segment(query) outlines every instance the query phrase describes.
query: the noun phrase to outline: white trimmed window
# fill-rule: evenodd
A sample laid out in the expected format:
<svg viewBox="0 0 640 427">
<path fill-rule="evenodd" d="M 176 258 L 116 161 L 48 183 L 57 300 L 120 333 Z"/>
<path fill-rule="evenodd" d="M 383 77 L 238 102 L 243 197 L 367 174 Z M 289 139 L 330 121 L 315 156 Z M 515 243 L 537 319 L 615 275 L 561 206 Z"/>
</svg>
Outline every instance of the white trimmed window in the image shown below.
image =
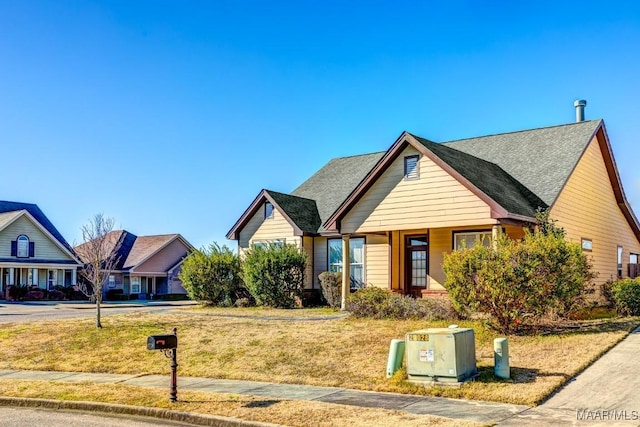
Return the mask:
<svg viewBox="0 0 640 427">
<path fill-rule="evenodd" d="M 20 258 L 28 258 L 29 256 L 29 238 L 25 235 L 20 235 L 17 239 L 17 245 L 16 256 Z"/>
<path fill-rule="evenodd" d="M 54 288 L 57 284 L 57 270 L 48 270 L 48 289 L 50 290 Z"/>
<path fill-rule="evenodd" d="M 587 251 L 592 251 L 593 249 L 593 243 L 591 239 L 585 238 L 581 238 L 581 244 L 582 250 Z"/>
<path fill-rule="evenodd" d="M 262 241 L 256 241 L 252 242 L 253 246 L 262 248 L 266 248 L 270 246 L 278 247 L 282 247 L 285 243 L 285 239 L 278 239 L 274 240 Z"/>
<path fill-rule="evenodd" d="M 622 278 L 623 274 L 623 265 L 622 267 L 623 259 L 623 247 L 621 246 L 617 246 L 617 272 L 618 278 Z"/>
<path fill-rule="evenodd" d="M 115 288 L 115 275 L 109 275 L 108 282 L 108 287 L 111 288 Z"/>
<path fill-rule="evenodd" d="M 419 179 L 419 170 L 418 165 L 419 155 L 413 155 L 411 156 L 406 156 L 404 159 L 404 178 L 407 180 Z"/>
<path fill-rule="evenodd" d="M 133 294 L 140 293 L 140 277 L 131 277 L 131 293 Z"/>
<path fill-rule="evenodd" d="M 473 246 L 477 241 L 481 241 L 483 246 L 489 247 L 491 243 L 491 231 L 467 231 L 463 232 L 453 232 L 453 249 L 455 250 L 469 248 Z"/>
<path fill-rule="evenodd" d="M 350 254 L 350 287 L 358 289 L 364 287 L 364 258 L 365 238 L 351 238 L 349 242 Z M 328 239 L 328 263 L 329 271 L 336 272 L 342 271 L 342 239 Z"/>
</svg>

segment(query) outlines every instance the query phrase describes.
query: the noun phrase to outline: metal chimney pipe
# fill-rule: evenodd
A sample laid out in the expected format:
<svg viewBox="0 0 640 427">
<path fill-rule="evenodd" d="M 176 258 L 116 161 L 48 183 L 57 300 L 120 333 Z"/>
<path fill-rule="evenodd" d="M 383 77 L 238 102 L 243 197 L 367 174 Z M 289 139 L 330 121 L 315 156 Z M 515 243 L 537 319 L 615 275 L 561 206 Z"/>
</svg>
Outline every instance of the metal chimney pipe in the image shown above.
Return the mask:
<svg viewBox="0 0 640 427">
<path fill-rule="evenodd" d="M 574 102 L 574 106 L 576 110 L 576 122 L 581 122 L 585 120 L 584 113 L 584 109 L 587 105 L 587 101 L 585 100 L 577 100 Z"/>
</svg>

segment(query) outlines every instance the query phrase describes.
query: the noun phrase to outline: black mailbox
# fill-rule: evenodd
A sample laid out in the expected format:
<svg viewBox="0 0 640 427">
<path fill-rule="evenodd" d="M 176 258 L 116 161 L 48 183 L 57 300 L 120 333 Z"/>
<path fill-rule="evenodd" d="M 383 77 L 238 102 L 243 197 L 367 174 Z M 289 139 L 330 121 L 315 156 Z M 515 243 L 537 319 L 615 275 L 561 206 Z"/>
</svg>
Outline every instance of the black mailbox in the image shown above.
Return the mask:
<svg viewBox="0 0 640 427">
<path fill-rule="evenodd" d="M 157 350 L 172 349 L 177 348 L 177 335 L 155 335 L 153 336 L 149 336 L 147 340 L 147 350 Z"/>
</svg>

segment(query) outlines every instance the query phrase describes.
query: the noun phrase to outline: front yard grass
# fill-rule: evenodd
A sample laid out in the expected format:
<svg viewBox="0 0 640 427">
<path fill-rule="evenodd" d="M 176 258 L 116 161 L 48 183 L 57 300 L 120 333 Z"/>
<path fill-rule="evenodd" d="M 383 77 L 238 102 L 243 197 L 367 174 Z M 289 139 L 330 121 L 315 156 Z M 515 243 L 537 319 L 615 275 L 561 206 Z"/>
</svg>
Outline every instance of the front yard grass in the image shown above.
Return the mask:
<svg viewBox="0 0 640 427">
<path fill-rule="evenodd" d="M 403 381 L 401 373 L 390 380 L 384 377 L 390 339 L 403 337 L 406 332 L 423 328 L 448 326 L 447 322 L 376 320 L 340 318 L 338 313 L 325 310 L 200 309 L 170 314 L 136 314 L 104 317 L 102 330 L 94 328 L 94 319 L 0 325 L 0 369 L 16 369 L 141 374 L 169 374 L 169 362 L 160 353 L 145 350 L 147 335 L 168 333 L 174 326 L 178 328 L 179 346 L 179 375 L 343 387 L 368 390 L 423 394 L 535 405 L 623 338 L 640 322 L 635 318 L 575 322 L 553 333 L 531 336 L 509 336 L 513 380 L 501 381 L 493 377 L 493 339 L 499 336 L 477 322 L 456 322 L 462 327 L 472 327 L 475 331 L 479 378 L 458 388 L 425 388 Z"/>
</svg>

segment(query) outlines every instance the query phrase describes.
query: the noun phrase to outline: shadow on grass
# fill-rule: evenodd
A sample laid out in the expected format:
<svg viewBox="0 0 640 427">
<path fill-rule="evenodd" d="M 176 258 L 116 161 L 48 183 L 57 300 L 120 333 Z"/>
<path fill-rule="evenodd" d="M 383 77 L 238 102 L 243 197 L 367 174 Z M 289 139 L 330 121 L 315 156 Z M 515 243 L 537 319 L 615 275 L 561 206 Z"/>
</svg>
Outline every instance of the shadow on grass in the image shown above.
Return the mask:
<svg viewBox="0 0 640 427">
<path fill-rule="evenodd" d="M 535 369 L 515 367 L 511 367 L 511 379 L 503 379 L 495 376 L 493 367 L 482 367 L 478 369 L 479 373 L 475 380 L 476 382 L 485 383 L 495 383 L 516 384 L 531 383 L 535 382 L 538 377 L 561 377 L 565 381 L 569 380 L 571 376 L 565 373 L 554 372 L 548 373 L 540 373 L 539 369 Z"/>
<path fill-rule="evenodd" d="M 587 321 L 563 321 L 544 324 L 523 325 L 518 335 L 530 336 L 531 335 L 552 335 L 595 334 L 611 332 L 626 331 L 630 331 L 636 328 L 640 322 L 639 318 L 630 318 L 628 319 L 619 319 L 615 320 L 603 319 Z"/>
<path fill-rule="evenodd" d="M 246 403 L 243 407 L 250 408 L 263 408 L 268 407 L 281 402 L 277 400 L 265 400 L 263 401 L 254 401 Z"/>
</svg>

